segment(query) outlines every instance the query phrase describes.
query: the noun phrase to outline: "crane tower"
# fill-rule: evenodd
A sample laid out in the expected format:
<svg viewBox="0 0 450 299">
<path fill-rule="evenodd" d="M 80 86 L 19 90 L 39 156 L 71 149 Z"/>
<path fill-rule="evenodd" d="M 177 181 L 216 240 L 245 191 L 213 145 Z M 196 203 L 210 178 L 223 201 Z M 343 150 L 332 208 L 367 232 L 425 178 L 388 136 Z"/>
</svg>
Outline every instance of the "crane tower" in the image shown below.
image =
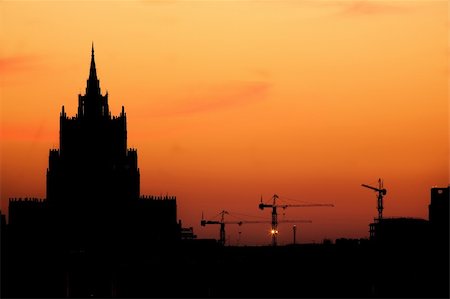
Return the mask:
<svg viewBox="0 0 450 299">
<path fill-rule="evenodd" d="M 203 216 L 203 212 L 202 215 L 201 226 L 205 226 L 211 224 L 216 224 L 220 225 L 220 229 L 219 242 L 220 245 L 224 246 L 226 242 L 225 225 L 226 224 L 236 224 L 240 226 L 243 224 L 250 224 L 267 223 L 271 223 L 270 221 L 262 220 L 261 221 L 257 220 L 249 220 L 229 221 L 225 221 L 225 215 L 229 214 L 230 213 L 224 210 L 219 213 L 220 217 L 221 216 L 219 221 L 215 220 L 205 220 Z M 311 223 L 311 221 L 309 220 L 283 220 L 279 222 L 286 223 Z M 272 226 L 272 233 L 273 231 L 273 224 Z"/>
<path fill-rule="evenodd" d="M 377 198 L 378 219 L 379 222 L 382 218 L 383 204 L 383 196 L 386 195 L 387 191 L 384 187 L 383 189 L 383 182 L 380 177 L 380 179 L 378 181 L 379 186 L 378 188 L 363 184 L 361 186 L 371 189 L 378 193 Z"/>
<path fill-rule="evenodd" d="M 272 244 L 273 246 L 277 246 L 278 223 L 279 223 L 278 219 L 277 208 L 280 208 L 285 209 L 289 207 L 334 207 L 334 205 L 332 204 L 277 204 L 276 201 L 279 197 L 277 194 L 274 194 L 272 198 L 272 204 L 266 204 L 262 202 L 262 198 L 261 196 L 261 201 L 259 205 L 259 207 L 262 211 L 264 208 L 272 208 L 271 220 L 272 228 L 271 227 Z"/>
</svg>

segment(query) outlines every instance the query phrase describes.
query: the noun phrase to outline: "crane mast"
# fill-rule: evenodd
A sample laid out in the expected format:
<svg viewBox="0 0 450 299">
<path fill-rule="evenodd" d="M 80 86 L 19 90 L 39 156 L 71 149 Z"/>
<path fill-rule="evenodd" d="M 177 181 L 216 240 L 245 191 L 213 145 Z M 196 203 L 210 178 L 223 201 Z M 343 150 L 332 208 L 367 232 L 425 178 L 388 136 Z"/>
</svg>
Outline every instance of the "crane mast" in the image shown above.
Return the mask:
<svg viewBox="0 0 450 299">
<path fill-rule="evenodd" d="M 228 214 L 228 212 L 224 210 L 220 212 L 221 216 L 221 220 L 220 221 L 204 220 L 203 217 L 203 213 L 202 215 L 201 226 L 204 226 L 208 224 L 218 224 L 220 225 L 219 244 L 223 246 L 224 245 L 225 245 L 226 238 L 225 235 L 225 223 L 224 218 L 225 214 Z"/>
<path fill-rule="evenodd" d="M 272 208 L 272 216 L 271 221 L 272 229 L 271 227 L 272 244 L 273 246 L 277 246 L 278 225 L 277 208 L 281 208 L 285 209 L 289 207 L 334 207 L 334 205 L 332 204 L 277 204 L 276 201 L 279 197 L 277 194 L 274 194 L 272 198 L 272 204 L 265 204 L 262 202 L 262 198 L 261 196 L 261 201 L 259 205 L 259 207 L 262 211 L 264 208 Z"/>
<path fill-rule="evenodd" d="M 383 182 L 380 178 L 378 181 L 379 186 L 378 188 L 363 184 L 361 186 L 371 189 L 378 193 L 377 198 L 377 203 L 378 217 L 378 221 L 382 220 L 382 213 L 384 208 L 383 205 L 383 196 L 386 195 L 387 191 L 384 187 L 383 189 Z"/>
<path fill-rule="evenodd" d="M 205 226 L 211 224 L 216 224 L 220 225 L 219 244 L 224 246 L 226 242 L 225 228 L 225 224 L 236 224 L 240 226 L 243 224 L 252 224 L 269 223 L 269 221 L 263 220 L 249 220 L 229 221 L 225 221 L 225 215 L 230 213 L 224 210 L 219 213 L 221 216 L 220 221 L 214 220 L 205 220 L 202 214 L 201 226 Z M 281 223 L 311 223 L 311 220 L 282 220 Z M 271 222 L 272 226 L 272 235 L 274 230 L 274 222 L 276 228 L 278 223 L 276 216 L 277 217 L 275 212 L 275 218 L 274 217 Z"/>
</svg>

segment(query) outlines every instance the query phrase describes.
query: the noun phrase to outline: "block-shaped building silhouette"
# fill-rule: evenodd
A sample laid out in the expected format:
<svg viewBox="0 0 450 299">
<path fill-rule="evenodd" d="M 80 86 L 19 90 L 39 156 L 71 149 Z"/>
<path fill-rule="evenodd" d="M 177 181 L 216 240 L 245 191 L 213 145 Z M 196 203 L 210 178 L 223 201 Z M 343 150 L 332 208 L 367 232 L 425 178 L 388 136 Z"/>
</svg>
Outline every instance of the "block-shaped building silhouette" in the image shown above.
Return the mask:
<svg viewBox="0 0 450 299">
<path fill-rule="evenodd" d="M 172 243 L 180 239 L 180 226 L 177 221 L 176 198 L 171 196 L 141 196 L 137 150 L 127 148 L 127 120 L 124 106 L 119 116 L 112 116 L 108 104 L 108 93 L 102 95 L 95 63 L 94 48 L 92 48 L 90 71 L 85 94 L 78 97 L 78 112 L 73 118 L 67 115 L 63 106 L 60 116 L 59 149 L 50 149 L 47 174 L 46 199 L 9 199 L 9 222 L 18 233 L 33 230 L 33 226 L 44 232 L 51 242 L 57 242 L 71 250 L 80 250 L 90 248 L 113 248 Z"/>
<path fill-rule="evenodd" d="M 450 186 L 448 187 L 432 187 L 430 191 L 429 218 L 428 220 L 418 218 L 406 217 L 390 217 L 381 219 L 377 219 L 369 225 L 370 229 L 370 239 L 383 244 L 402 244 L 406 245 L 423 244 L 432 244 L 437 248 L 444 249 L 449 247 L 449 204 L 450 200 L 449 195 Z"/>
<path fill-rule="evenodd" d="M 432 232 L 434 238 L 441 241 L 448 249 L 449 243 L 448 239 L 449 237 L 449 226 L 450 224 L 449 219 L 450 209 L 449 211 L 450 191 L 450 186 L 443 188 L 435 187 L 431 188 L 431 199 L 429 207 L 429 220 Z"/>
</svg>

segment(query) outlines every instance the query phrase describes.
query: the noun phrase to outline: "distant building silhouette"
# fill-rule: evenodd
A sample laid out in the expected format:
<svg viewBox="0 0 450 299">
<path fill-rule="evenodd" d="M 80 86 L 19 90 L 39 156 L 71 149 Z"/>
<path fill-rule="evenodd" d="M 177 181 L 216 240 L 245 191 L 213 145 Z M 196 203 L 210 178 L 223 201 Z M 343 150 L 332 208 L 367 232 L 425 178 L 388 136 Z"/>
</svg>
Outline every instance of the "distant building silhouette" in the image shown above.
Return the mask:
<svg viewBox="0 0 450 299">
<path fill-rule="evenodd" d="M 187 228 L 181 228 L 181 239 L 184 240 L 193 240 L 197 238 L 197 235 L 194 234 L 193 227 L 189 227 Z M 181 221 L 180 223 L 180 228 L 181 226 Z"/>
<path fill-rule="evenodd" d="M 126 114 L 123 106 L 119 116 L 112 116 L 108 105 L 108 93 L 102 95 L 95 63 L 94 50 L 92 45 L 90 69 L 85 95 L 78 95 L 78 112 L 73 118 L 67 115 L 63 106 L 60 116 L 59 149 L 50 149 L 45 199 L 28 198 L 10 199 L 9 206 L 9 221 L 16 235 L 31 233 L 37 239 L 46 240 L 55 246 L 61 246 L 66 250 L 102 250 L 106 249 L 119 250 L 127 248 L 144 248 L 158 244 L 165 244 L 175 242 L 180 239 L 180 225 L 177 221 L 176 197 L 170 196 L 140 196 L 140 177 L 137 150 L 127 148 L 127 133 Z"/>
<path fill-rule="evenodd" d="M 4 214 L 0 210 L 0 267 L 0 296 L 2 296 L 4 292 L 1 290 L 1 286 L 5 286 L 6 284 L 6 275 L 7 275 L 5 266 L 4 266 L 6 262 L 6 252 L 7 248 L 6 243 L 7 239 L 6 235 L 7 231 L 6 227 L 6 218 Z"/>
<path fill-rule="evenodd" d="M 378 242 L 391 245 L 396 245 L 400 244 L 409 246 L 427 241 L 429 233 L 429 225 L 428 221 L 424 219 L 405 217 L 392 218 L 386 217 L 378 221 L 371 224 L 371 233 L 370 237 L 372 241 Z"/>
<path fill-rule="evenodd" d="M 449 191 L 450 187 L 443 188 L 433 187 L 431 190 L 431 201 L 429 207 L 429 221 L 434 239 L 446 241 L 448 247 L 449 229 L 449 200 L 450 202 Z"/>
<path fill-rule="evenodd" d="M 376 219 L 370 226 L 370 240 L 372 244 L 373 268 L 381 270 L 374 276 L 373 284 L 376 296 L 389 297 L 433 297 L 448 298 L 449 294 L 449 232 L 448 228 L 449 220 L 449 187 L 445 188 L 431 188 L 431 198 L 429 208 L 429 220 L 405 217 Z"/>
<path fill-rule="evenodd" d="M 448 245 L 449 239 L 449 187 L 443 188 L 431 187 L 431 198 L 429 206 L 429 220 L 407 217 L 375 219 L 375 221 L 369 225 L 370 229 L 370 240 L 383 244 L 393 245 L 394 244 L 411 245 L 419 243 L 437 242 Z"/>
</svg>

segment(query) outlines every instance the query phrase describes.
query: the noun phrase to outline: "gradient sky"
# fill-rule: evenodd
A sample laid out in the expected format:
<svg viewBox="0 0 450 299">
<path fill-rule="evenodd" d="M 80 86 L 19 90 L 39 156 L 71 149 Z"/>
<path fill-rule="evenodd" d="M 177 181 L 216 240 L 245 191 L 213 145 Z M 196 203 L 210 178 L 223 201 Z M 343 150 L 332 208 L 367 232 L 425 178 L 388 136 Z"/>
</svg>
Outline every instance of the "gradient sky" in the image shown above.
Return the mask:
<svg viewBox="0 0 450 299">
<path fill-rule="evenodd" d="M 0 2 L 0 117 L 1 207 L 4 214 L 10 197 L 44 197 L 49 148 L 58 148 L 59 113 L 63 104 L 69 116 L 76 114 L 78 93 L 84 93 L 89 71 L 91 41 L 95 42 L 96 64 L 102 93 L 109 92 L 110 109 L 115 116 L 124 104 L 128 119 L 128 147 L 138 148 L 138 161 L 141 174 L 141 194 L 168 194 L 177 196 L 178 216 L 184 227 L 193 226 L 198 237 L 218 238 L 219 226 L 199 226 L 202 213 L 209 219 L 224 210 L 248 220 L 270 220 L 270 211 L 257 209 L 261 197 L 267 202 L 275 192 L 282 198 L 303 202 L 336 204 L 334 208 L 289 208 L 279 213 L 279 219 L 306 219 L 313 223 L 297 225 L 297 242 L 320 242 L 324 239 L 368 237 L 368 225 L 376 215 L 376 193 L 359 185 L 363 183 L 375 186 L 381 176 L 387 189 L 384 215 L 427 218 L 431 186 L 446 187 L 449 183 L 448 87 L 449 83 L 449 28 L 448 1 L 304 1 L 300 0 L 246 1 L 4 1 Z M 227 225 L 226 234 L 232 244 L 253 244 L 270 244 L 269 224 L 248 224 L 240 227 Z M 280 225 L 279 244 L 292 243 L 292 223 Z"/>
</svg>

